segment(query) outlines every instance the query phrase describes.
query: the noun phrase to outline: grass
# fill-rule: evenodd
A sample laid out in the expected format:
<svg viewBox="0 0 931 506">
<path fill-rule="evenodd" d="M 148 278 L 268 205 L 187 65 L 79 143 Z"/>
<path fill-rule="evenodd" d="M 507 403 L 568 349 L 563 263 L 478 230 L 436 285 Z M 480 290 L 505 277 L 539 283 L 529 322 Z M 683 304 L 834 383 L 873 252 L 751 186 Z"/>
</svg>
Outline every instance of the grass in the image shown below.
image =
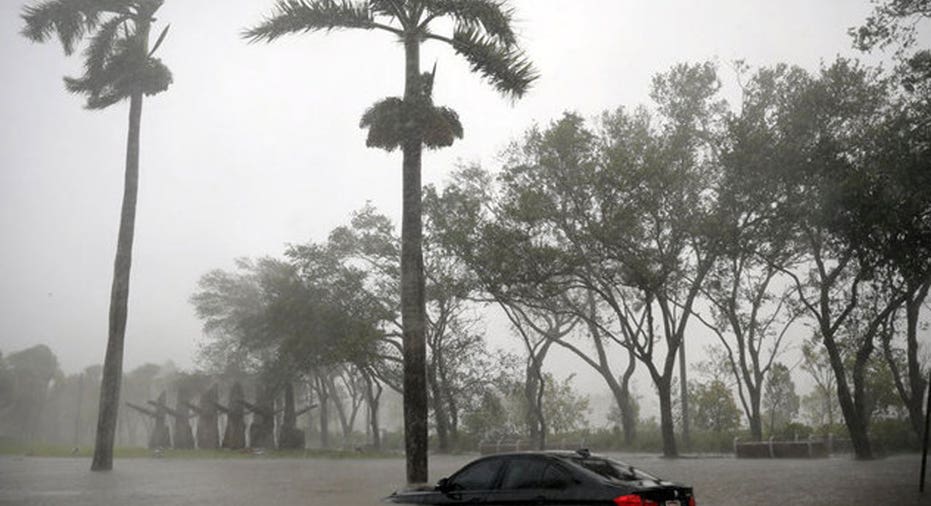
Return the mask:
<svg viewBox="0 0 931 506">
<path fill-rule="evenodd" d="M 400 454 L 382 451 L 378 452 L 371 451 L 365 452 L 337 450 L 331 449 L 283 450 L 255 451 L 250 449 L 240 450 L 198 450 L 166 449 L 159 451 L 138 447 L 117 447 L 114 451 L 114 457 L 119 459 L 140 458 L 159 458 L 193 460 L 200 459 L 245 459 L 268 458 L 293 459 L 344 459 L 401 458 Z M 26 443 L 0 439 L 0 456 L 60 457 L 89 458 L 93 455 L 93 448 L 88 446 L 74 447 L 41 443 Z"/>
</svg>

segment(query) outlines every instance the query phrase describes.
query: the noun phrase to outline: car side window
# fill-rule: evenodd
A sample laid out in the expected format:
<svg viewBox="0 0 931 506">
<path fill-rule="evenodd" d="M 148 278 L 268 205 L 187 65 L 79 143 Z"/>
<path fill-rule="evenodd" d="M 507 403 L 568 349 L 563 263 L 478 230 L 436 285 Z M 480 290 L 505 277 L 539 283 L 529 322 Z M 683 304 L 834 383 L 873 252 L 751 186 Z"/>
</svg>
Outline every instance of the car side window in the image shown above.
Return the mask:
<svg viewBox="0 0 931 506">
<path fill-rule="evenodd" d="M 503 479 L 500 488 L 508 490 L 521 489 L 540 488 L 542 475 L 547 463 L 539 459 L 528 459 L 516 459 L 510 460 Z"/>
<path fill-rule="evenodd" d="M 568 487 L 571 483 L 572 479 L 564 470 L 553 464 L 549 464 L 544 471 L 542 477 L 542 488 L 549 489 L 562 489 Z"/>
<path fill-rule="evenodd" d="M 490 489 L 494 484 L 495 479 L 501 466 L 501 459 L 488 459 L 477 462 L 463 470 L 451 479 L 452 487 L 457 490 L 481 490 Z"/>
</svg>

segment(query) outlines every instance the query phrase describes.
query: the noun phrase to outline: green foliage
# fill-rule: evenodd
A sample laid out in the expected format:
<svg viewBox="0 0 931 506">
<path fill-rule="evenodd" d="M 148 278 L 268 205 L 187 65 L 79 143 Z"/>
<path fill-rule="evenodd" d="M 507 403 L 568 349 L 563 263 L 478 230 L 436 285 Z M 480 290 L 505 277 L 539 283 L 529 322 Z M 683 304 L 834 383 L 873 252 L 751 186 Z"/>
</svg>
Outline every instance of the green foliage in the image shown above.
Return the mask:
<svg viewBox="0 0 931 506">
<path fill-rule="evenodd" d="M 854 40 L 854 46 L 863 51 L 868 51 L 878 47 L 882 48 L 894 44 L 898 44 L 904 48 L 910 47 L 915 43 L 919 25 L 923 18 L 931 18 L 931 0 L 872 0 L 876 5 L 872 13 L 867 19 L 865 24 L 859 27 L 850 28 L 848 32 Z"/>
<path fill-rule="evenodd" d="M 11 370 L 0 351 L 0 410 L 2 410 L 12 401 L 15 384 L 15 379 Z"/>
<path fill-rule="evenodd" d="M 770 436 L 775 437 L 776 440 L 791 441 L 797 439 L 802 440 L 807 439 L 814 434 L 813 428 L 807 425 L 797 422 L 790 422 L 780 427 L 776 430 L 770 433 Z"/>
<path fill-rule="evenodd" d="M 696 428 L 717 433 L 736 431 L 740 424 L 741 412 L 735 404 L 731 390 L 722 381 L 712 381 L 706 384 L 695 382 L 690 382 L 690 406 L 693 406 L 694 412 L 692 420 Z"/>
<path fill-rule="evenodd" d="M 171 72 L 160 60 L 151 56 L 165 38 L 167 27 L 161 34 L 153 50 L 148 49 L 149 28 L 155 13 L 163 4 L 163 0 L 47 0 L 25 8 L 22 16 L 26 24 L 21 34 L 34 41 L 43 43 L 56 34 L 66 54 L 70 55 L 81 38 L 88 38 L 88 45 L 84 52 L 84 74 L 78 78 L 65 77 L 65 84 L 68 91 L 87 96 L 86 108 L 103 109 L 135 94 L 154 95 L 166 90 L 172 82 Z"/>
<path fill-rule="evenodd" d="M 454 50 L 468 61 L 472 70 L 484 76 L 501 93 L 519 98 L 527 91 L 532 83 L 539 77 L 529 59 L 524 56 L 522 52 L 513 48 L 501 45 L 491 37 L 482 35 L 480 31 L 468 26 L 461 26 L 456 28 L 453 35 L 452 44 Z"/>
<path fill-rule="evenodd" d="M 237 265 L 239 272 L 214 271 L 201 278 L 198 291 L 191 298 L 198 315 L 204 322 L 205 333 L 214 341 L 202 349 L 203 358 L 218 369 L 233 367 L 240 370 L 271 373 L 284 376 L 307 371 L 313 367 L 352 361 L 364 362 L 372 351 L 373 343 L 382 335 L 376 326 L 382 313 L 365 298 L 365 292 L 361 290 L 362 276 L 358 271 L 340 266 L 327 251 L 311 246 L 291 248 L 292 263 L 266 258 L 258 261 L 238 260 Z"/>
<path fill-rule="evenodd" d="M 424 0 L 423 4 L 436 16 L 449 16 L 460 26 L 468 28 L 481 29 L 501 44 L 505 46 L 513 46 L 516 42 L 516 35 L 512 29 L 513 17 L 513 11 L 508 5 L 506 1 L 498 0 Z"/>
<path fill-rule="evenodd" d="M 765 384 L 763 402 L 765 425 L 771 434 L 776 433 L 794 421 L 799 409 L 799 398 L 795 390 L 795 385 L 789 370 L 784 364 L 778 362 L 773 364 Z"/>
<path fill-rule="evenodd" d="M 32 441 L 40 436 L 40 426 L 43 419 L 43 412 L 55 384 L 63 380 L 57 358 L 53 352 L 45 345 L 37 345 L 30 348 L 9 354 L 3 361 L 0 380 L 8 382 L 5 386 L 9 394 L 0 404 L 0 432 L 18 437 L 24 441 Z"/>
<path fill-rule="evenodd" d="M 463 421 L 463 430 L 477 440 L 485 439 L 490 441 L 503 436 L 512 431 L 506 429 L 509 425 L 509 416 L 504 403 L 500 397 L 490 390 L 485 390 L 478 405 L 464 414 Z"/>
<path fill-rule="evenodd" d="M 543 409 L 548 431 L 553 435 L 570 433 L 586 427 L 588 415 L 590 411 L 590 401 L 587 395 L 578 393 L 572 386 L 575 374 L 571 374 L 561 381 L 557 381 L 550 373 L 544 373 L 544 379 L 546 383 L 543 400 Z"/>
<path fill-rule="evenodd" d="M 871 425 L 871 437 L 878 447 L 887 453 L 891 453 L 906 452 L 911 453 L 921 451 L 921 441 L 911 428 L 909 424 L 908 420 L 900 418 L 889 418 L 874 421 Z"/>
<path fill-rule="evenodd" d="M 172 82 L 171 72 L 159 59 L 146 57 L 145 50 L 137 38 L 113 41 L 109 45 L 112 49 L 98 68 L 90 69 L 80 78 L 65 78 L 66 87 L 71 93 L 87 95 L 87 109 L 103 109 L 131 96 L 135 92 L 140 92 L 149 97 L 167 90 Z"/>
<path fill-rule="evenodd" d="M 456 112 L 449 108 L 434 106 L 431 98 L 433 74 L 424 74 L 421 79 L 425 82 L 423 98 L 409 103 L 398 97 L 388 97 L 376 103 L 365 112 L 360 121 L 360 128 L 368 128 L 366 146 L 380 148 L 390 152 L 402 146 L 409 139 L 419 140 L 426 148 L 435 149 L 451 146 L 456 139 L 462 139 L 463 129 Z"/>
<path fill-rule="evenodd" d="M 532 65 L 517 46 L 515 34 L 511 26 L 513 13 L 504 0 L 418 0 L 400 3 L 386 0 L 278 0 L 271 14 L 261 23 L 243 32 L 243 36 L 253 42 L 270 42 L 286 34 L 343 29 L 376 29 L 386 31 L 406 40 L 421 41 L 431 39 L 446 43 L 467 60 L 474 71 L 482 75 L 502 94 L 519 97 L 525 93 L 538 76 Z M 435 33 L 431 26 L 435 20 L 445 18 L 453 21 L 453 33 L 451 37 Z M 382 147 L 382 143 L 371 144 Z"/>
<path fill-rule="evenodd" d="M 816 427 L 831 426 L 841 419 L 841 412 L 836 392 L 836 380 L 827 353 L 816 339 L 812 339 L 803 343 L 801 348 L 803 359 L 800 365 L 801 370 L 807 373 L 814 381 L 813 390 L 802 399 L 800 406 L 807 415 L 811 424 Z"/>
<path fill-rule="evenodd" d="M 273 14 L 269 16 L 260 24 L 243 32 L 243 36 L 253 42 L 263 41 L 270 42 L 286 34 L 326 30 L 355 28 L 364 29 L 375 29 L 373 12 L 367 2 L 359 5 L 349 0 L 330 0 L 316 1 L 294 0 L 279 0 L 275 6 Z"/>
</svg>

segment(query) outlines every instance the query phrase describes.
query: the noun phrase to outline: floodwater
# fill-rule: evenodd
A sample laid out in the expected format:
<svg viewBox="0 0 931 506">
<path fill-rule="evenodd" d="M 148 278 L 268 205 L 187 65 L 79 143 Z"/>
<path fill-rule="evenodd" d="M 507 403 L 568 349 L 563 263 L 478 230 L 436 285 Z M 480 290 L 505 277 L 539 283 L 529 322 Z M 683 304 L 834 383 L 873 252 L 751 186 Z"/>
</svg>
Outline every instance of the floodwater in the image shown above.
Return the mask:
<svg viewBox="0 0 931 506">
<path fill-rule="evenodd" d="M 90 473 L 88 459 L 1 457 L 0 462 L 0 505 L 128 506 L 133 505 L 273 505 L 375 506 L 380 500 L 403 483 L 404 461 L 400 459 L 317 459 L 295 460 L 261 458 L 221 460 L 126 459 L 115 461 L 115 471 L 108 473 Z M 844 458 L 821 460 L 738 460 L 731 458 L 694 458 L 671 460 L 639 455 L 615 455 L 620 459 L 667 479 L 693 485 L 699 506 L 821 505 L 888 504 L 903 506 L 931 505 L 931 491 L 918 495 L 919 456 L 896 456 L 870 462 L 859 462 Z M 431 456 L 431 480 L 446 476 L 475 456 Z"/>
</svg>

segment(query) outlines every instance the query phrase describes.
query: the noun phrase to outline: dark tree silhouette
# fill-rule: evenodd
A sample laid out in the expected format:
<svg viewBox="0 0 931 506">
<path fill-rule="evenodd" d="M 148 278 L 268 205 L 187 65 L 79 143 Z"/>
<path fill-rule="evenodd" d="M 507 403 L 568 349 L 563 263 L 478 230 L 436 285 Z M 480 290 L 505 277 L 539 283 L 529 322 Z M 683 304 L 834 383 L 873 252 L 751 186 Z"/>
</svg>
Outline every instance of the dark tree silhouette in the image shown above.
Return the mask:
<svg viewBox="0 0 931 506">
<path fill-rule="evenodd" d="M 427 406 L 424 280 L 422 246 L 421 161 L 423 147 L 436 148 L 450 145 L 462 132 L 456 114 L 449 109 L 434 107 L 430 98 L 433 74 L 422 75 L 420 68 L 420 46 L 426 40 L 445 42 L 470 63 L 472 70 L 481 74 L 501 93 L 515 97 L 523 95 L 537 76 L 535 70 L 517 46 L 512 24 L 512 12 L 506 0 L 279 0 L 272 14 L 261 23 L 245 32 L 244 36 L 252 41 L 271 41 L 287 34 L 344 29 L 383 30 L 399 38 L 405 49 L 405 89 L 403 98 L 388 98 L 376 104 L 362 117 L 362 127 L 370 127 L 368 145 L 389 150 L 401 147 L 403 155 L 403 189 L 401 279 L 404 370 L 405 441 L 407 460 L 407 479 L 410 484 L 427 482 Z M 436 22 L 443 19 L 453 22 L 453 34 L 449 36 L 435 32 Z"/>
<path fill-rule="evenodd" d="M 153 54 L 164 39 L 168 29 L 163 30 L 153 47 L 149 49 L 149 37 L 154 15 L 164 0 L 47 0 L 25 7 L 22 16 L 26 24 L 21 34 L 36 42 L 44 42 L 57 36 L 66 54 L 70 56 L 81 39 L 88 38 L 88 45 L 84 52 L 84 74 L 77 78 L 65 77 L 66 88 L 73 93 L 85 95 L 87 109 L 103 109 L 126 99 L 130 99 L 129 128 L 127 146 L 124 193 L 111 292 L 108 341 L 103 370 L 97 430 L 92 470 L 112 470 L 112 458 L 118 411 L 127 307 L 138 181 L 140 128 L 143 96 L 156 94 L 166 90 L 172 81 L 171 73 L 159 59 L 153 58 Z"/>
</svg>

